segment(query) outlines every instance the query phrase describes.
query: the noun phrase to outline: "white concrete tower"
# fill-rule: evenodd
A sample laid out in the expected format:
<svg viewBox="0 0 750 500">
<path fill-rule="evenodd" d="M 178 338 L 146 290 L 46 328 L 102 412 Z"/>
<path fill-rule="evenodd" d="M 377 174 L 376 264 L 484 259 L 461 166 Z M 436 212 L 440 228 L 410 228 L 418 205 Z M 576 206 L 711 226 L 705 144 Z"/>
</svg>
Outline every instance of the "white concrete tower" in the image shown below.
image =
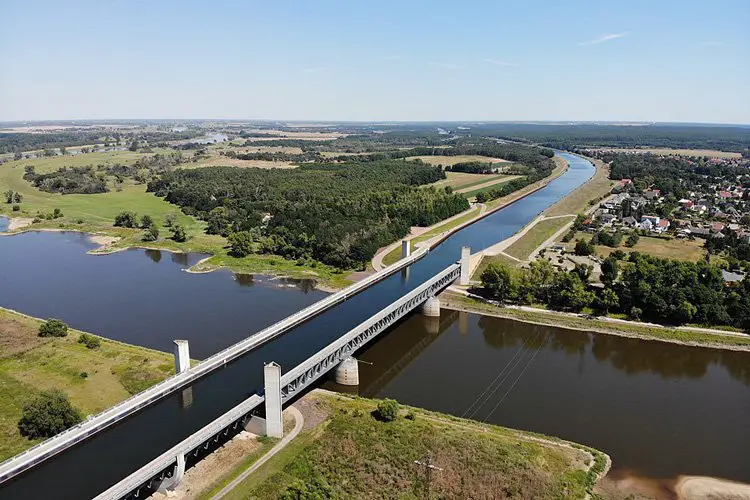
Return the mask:
<svg viewBox="0 0 750 500">
<path fill-rule="evenodd" d="M 174 340 L 175 347 L 174 349 L 175 365 L 175 369 L 177 374 L 184 372 L 190 368 L 190 361 L 189 344 L 187 340 Z"/>
<path fill-rule="evenodd" d="M 460 272 L 459 285 L 465 286 L 469 284 L 470 278 L 470 260 L 471 252 L 470 247 L 464 245 L 461 249 Z"/>
<path fill-rule="evenodd" d="M 266 435 L 270 437 L 279 438 L 283 437 L 282 405 L 281 398 L 281 366 L 274 362 L 264 365 L 265 408 L 266 410 Z"/>
</svg>

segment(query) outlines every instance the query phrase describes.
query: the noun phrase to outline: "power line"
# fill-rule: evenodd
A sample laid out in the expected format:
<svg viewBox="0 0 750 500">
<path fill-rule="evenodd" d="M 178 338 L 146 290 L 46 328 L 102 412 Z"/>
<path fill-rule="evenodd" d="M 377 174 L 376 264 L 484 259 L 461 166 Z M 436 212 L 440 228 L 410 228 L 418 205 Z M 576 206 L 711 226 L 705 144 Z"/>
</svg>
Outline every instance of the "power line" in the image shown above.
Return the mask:
<svg viewBox="0 0 750 500">
<path fill-rule="evenodd" d="M 462 418 L 466 416 L 485 394 L 497 381 L 503 374 L 508 367 L 515 359 L 521 351 L 525 349 L 525 345 L 523 343 L 520 348 L 516 352 L 512 358 L 506 364 L 491 383 L 487 385 L 485 389 L 484 389 L 470 406 L 466 409 L 462 415 Z"/>
<path fill-rule="evenodd" d="M 508 390 L 493 408 L 485 419 L 486 423 L 492 415 L 502 403 L 508 395 L 514 388 L 520 379 L 524 374 L 527 370 L 541 349 L 544 345 L 543 341 L 537 348 L 533 355 L 529 360 L 511 386 Z"/>
</svg>

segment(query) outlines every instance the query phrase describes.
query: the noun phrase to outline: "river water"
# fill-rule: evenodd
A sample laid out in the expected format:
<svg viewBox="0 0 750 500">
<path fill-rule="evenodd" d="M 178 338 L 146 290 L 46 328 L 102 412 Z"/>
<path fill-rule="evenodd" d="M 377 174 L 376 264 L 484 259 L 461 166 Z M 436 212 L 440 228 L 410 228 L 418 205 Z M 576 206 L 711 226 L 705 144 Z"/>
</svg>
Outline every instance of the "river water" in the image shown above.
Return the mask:
<svg viewBox="0 0 750 500">
<path fill-rule="evenodd" d="M 606 451 L 613 458 L 613 470 L 624 469 L 641 476 L 664 479 L 684 474 L 717 476 L 750 483 L 750 469 L 746 459 L 750 438 L 750 359 L 749 353 L 691 347 L 541 326 L 444 309 L 439 320 L 414 315 L 359 352 L 360 385 L 356 392 L 366 397 L 391 397 L 404 403 L 504 426 L 561 437 Z M 349 390 L 329 382 L 327 388 Z"/>
<path fill-rule="evenodd" d="M 203 358 L 323 297 L 307 283 L 237 276 L 225 271 L 199 275 L 184 271 L 202 256 L 134 250 L 103 256 L 85 255 L 92 243 L 78 233 L 29 233 L 0 239 L 0 305 L 41 317 L 59 317 L 73 326 L 120 340 L 169 351 L 173 338 L 189 339 L 193 356 Z M 593 166 L 577 157 L 564 155 L 571 165 L 569 171 L 543 189 L 458 232 L 405 271 L 396 274 L 193 384 L 193 404 L 185 408 L 178 393 L 165 398 L 143 411 L 3 485 L 0 497 L 33 498 L 54 488 L 59 498 L 84 498 L 93 496 L 262 388 L 262 363 L 277 360 L 286 371 L 456 260 L 463 244 L 477 251 L 510 236 L 547 207 L 592 176 Z M 678 381 L 693 390 L 695 411 L 680 420 L 693 435 L 689 454 L 682 448 L 665 448 L 661 453 L 680 455 L 678 470 L 714 473 L 705 463 L 726 461 L 704 435 L 706 427 L 715 425 L 716 416 L 732 412 L 719 426 L 743 439 L 740 422 L 747 422 L 747 387 L 728 376 L 711 376 L 715 363 L 703 375 L 666 379 L 671 385 L 643 382 L 616 367 L 623 355 L 615 350 L 610 363 L 597 362 L 595 346 L 607 341 L 590 338 L 575 353 L 541 347 L 512 391 L 493 413 L 491 399 L 472 416 L 509 426 L 546 432 L 589 444 L 609 452 L 616 448 L 615 458 L 657 475 L 673 473 L 653 463 L 652 450 L 641 445 L 653 432 L 672 431 L 674 417 L 639 407 L 638 401 L 672 401 Z M 470 333 L 456 339 L 449 326 L 438 326 L 443 332 L 411 360 L 377 361 L 373 367 L 393 368 L 376 383 L 362 383 L 367 394 L 389 395 L 410 403 L 461 415 L 515 353 L 522 339 L 532 334 L 521 324 L 506 328 L 510 333 L 489 342 L 477 319 L 466 318 L 459 329 Z M 661 358 L 643 358 L 643 377 L 685 354 L 675 346 L 664 346 Z M 420 330 L 409 327 L 422 319 L 414 315 L 369 349 L 364 356 L 406 330 L 417 336 Z M 713 408 L 699 396 L 714 392 L 739 403 Z M 67 480 L 82 468 L 88 472 L 85 482 Z M 726 469 L 715 475 L 743 479 L 740 472 Z M 531 343 L 560 334 L 535 335 Z M 515 347 L 502 342 L 505 337 L 518 339 Z M 616 420 L 609 415 L 615 407 L 621 410 Z M 523 351 L 525 363 L 533 356 Z M 526 405 L 518 403 L 525 394 Z"/>
</svg>

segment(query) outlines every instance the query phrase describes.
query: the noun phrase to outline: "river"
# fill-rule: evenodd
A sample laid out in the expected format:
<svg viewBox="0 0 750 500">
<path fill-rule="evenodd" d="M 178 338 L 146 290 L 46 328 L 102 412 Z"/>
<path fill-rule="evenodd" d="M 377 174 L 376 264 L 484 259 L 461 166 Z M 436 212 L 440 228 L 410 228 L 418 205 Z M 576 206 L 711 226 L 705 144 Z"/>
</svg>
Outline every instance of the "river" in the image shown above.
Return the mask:
<svg viewBox="0 0 750 500">
<path fill-rule="evenodd" d="M 41 317 L 56 316 L 78 328 L 129 342 L 168 350 L 173 338 L 190 339 L 193 356 L 204 357 L 322 297 L 305 282 L 291 283 L 260 277 L 250 280 L 225 272 L 196 275 L 183 270 L 200 257 L 133 250 L 106 256 L 93 256 L 83 253 L 92 246 L 86 237 L 74 233 L 29 233 L 0 239 L 0 305 Z M 436 249 L 404 271 L 394 275 L 193 384 L 193 405 L 182 407 L 179 393 L 163 399 L 145 410 L 3 485 L 0 498 L 39 497 L 54 487 L 58 498 L 87 498 L 99 492 L 181 440 L 262 387 L 262 363 L 275 360 L 288 370 L 368 317 L 458 259 L 460 247 L 468 244 L 476 252 L 513 234 L 546 208 L 593 175 L 591 163 L 564 153 L 572 168 L 546 187 L 452 235 Z M 486 386 L 488 374 L 501 369 L 508 353 L 502 350 L 489 350 L 475 360 L 469 348 L 465 353 L 456 346 L 454 363 L 465 363 L 465 374 L 443 360 L 421 370 L 424 388 L 395 396 L 407 402 L 435 404 L 438 391 L 446 401 L 456 400 L 446 411 L 464 412 L 467 397 Z M 606 441 L 599 437 L 602 433 L 617 437 L 622 432 L 614 425 L 586 435 L 586 418 L 597 419 L 596 408 L 614 404 L 607 389 L 589 394 L 579 421 L 561 419 L 550 409 L 532 417 L 535 408 L 542 412 L 544 406 L 532 406 L 526 418 L 503 420 L 504 425 L 531 428 L 523 422 L 559 420 L 553 434 L 584 436 L 581 441 L 609 452 Z M 551 386 L 531 389 L 528 397 L 552 398 L 565 403 L 565 393 L 549 394 Z M 446 376 L 463 377 L 468 390 L 442 390 Z M 630 407 L 634 429 L 648 436 L 648 424 L 639 420 L 636 405 Z M 733 385 L 714 387 L 739 400 L 746 396 Z M 622 384 L 626 402 L 629 378 L 615 371 L 611 383 Z M 68 481 L 82 469 L 87 471 L 86 481 Z M 568 371 L 573 358 L 565 357 L 556 361 Z M 398 373 L 392 384 L 383 384 L 383 391 L 397 390 Z M 508 417 L 506 401 L 493 417 Z M 421 391 L 431 391 L 433 400 L 414 398 Z M 575 408 L 581 396 L 570 393 L 569 406 Z M 508 398 L 518 396 L 526 374 Z M 549 365 L 548 378 L 555 379 L 557 366 Z M 691 427 L 699 439 L 703 430 L 701 425 Z M 671 394 L 654 391 L 654 395 L 669 399 Z M 649 391 L 649 385 L 639 386 L 635 391 Z M 531 367 L 547 366 L 535 360 Z M 701 379 L 690 379 L 689 383 L 703 383 Z"/>
</svg>

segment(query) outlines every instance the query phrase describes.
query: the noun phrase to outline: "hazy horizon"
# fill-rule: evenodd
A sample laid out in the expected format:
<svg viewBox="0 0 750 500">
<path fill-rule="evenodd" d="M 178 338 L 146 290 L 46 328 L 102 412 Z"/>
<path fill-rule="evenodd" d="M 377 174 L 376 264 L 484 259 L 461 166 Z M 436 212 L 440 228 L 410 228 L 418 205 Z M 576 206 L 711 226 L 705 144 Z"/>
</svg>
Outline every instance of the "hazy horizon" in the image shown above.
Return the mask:
<svg viewBox="0 0 750 500">
<path fill-rule="evenodd" d="M 197 2 L 122 3 L 86 1 L 64 2 L 11 0 L 0 5 L 0 64 L 9 69 L 0 82 L 0 121 L 87 120 L 235 120 L 324 122 L 551 122 L 682 123 L 739 125 L 750 124 L 750 34 L 744 23 L 750 16 L 750 3 L 742 0 L 686 1 L 677 5 L 639 1 L 602 2 L 584 1 L 572 6 L 538 1 L 517 3 L 478 1 L 458 5 L 448 2 L 380 2 L 376 4 L 224 2 L 220 4 Z"/>
</svg>

